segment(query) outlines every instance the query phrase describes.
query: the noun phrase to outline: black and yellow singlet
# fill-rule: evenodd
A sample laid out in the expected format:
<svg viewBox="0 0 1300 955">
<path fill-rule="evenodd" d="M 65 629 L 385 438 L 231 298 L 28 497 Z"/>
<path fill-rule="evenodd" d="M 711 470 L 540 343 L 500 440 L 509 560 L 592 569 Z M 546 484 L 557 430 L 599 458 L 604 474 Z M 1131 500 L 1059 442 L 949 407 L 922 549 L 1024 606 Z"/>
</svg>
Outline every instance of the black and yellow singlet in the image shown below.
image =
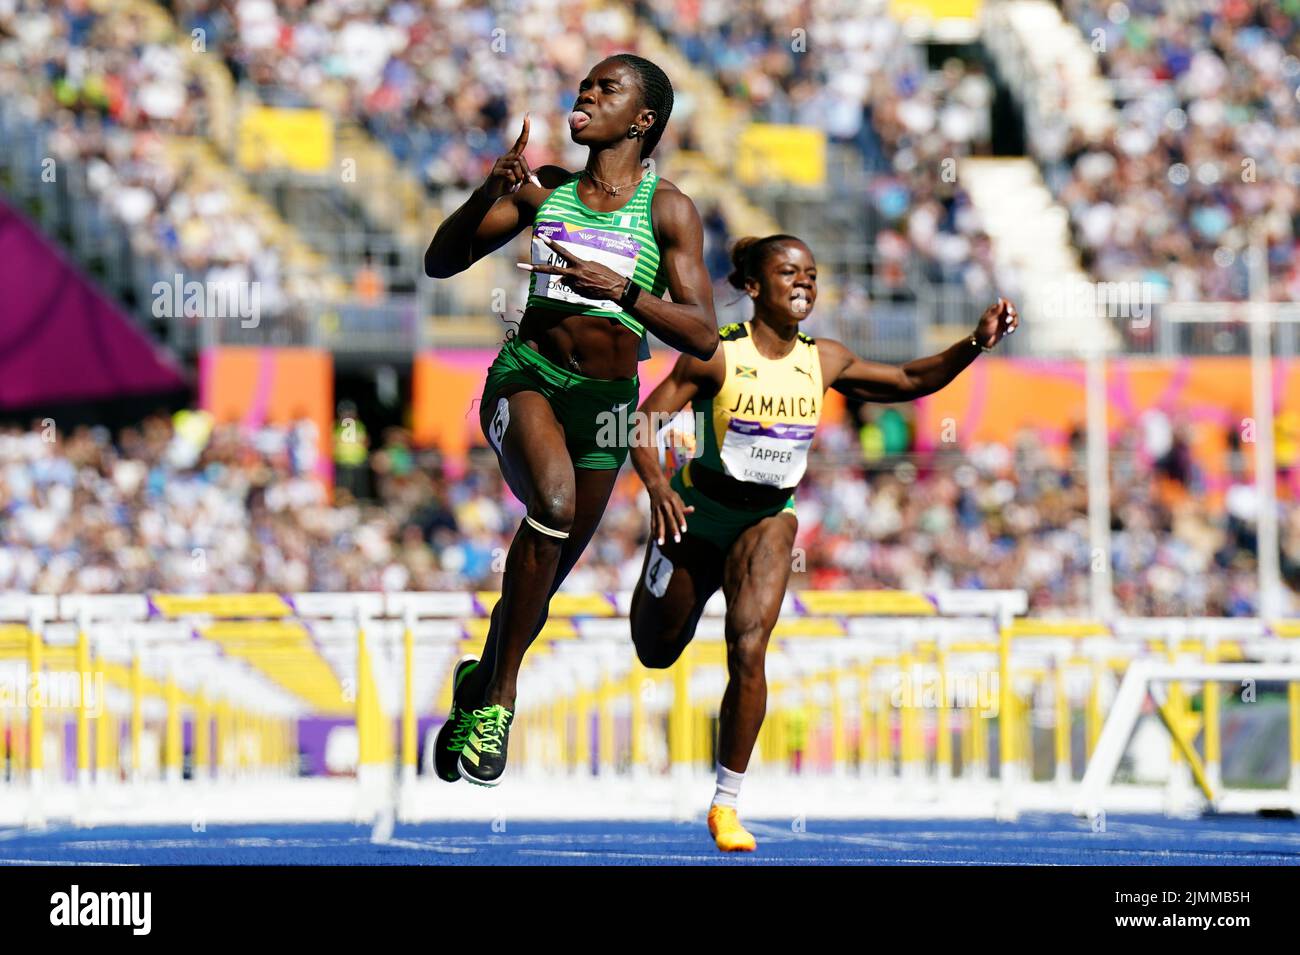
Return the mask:
<svg viewBox="0 0 1300 955">
<path fill-rule="evenodd" d="M 693 401 L 693 409 L 704 414 L 705 427 L 697 463 L 741 482 L 793 490 L 805 473 L 808 453 L 819 420 L 823 398 L 823 384 L 816 341 L 801 332 L 790 354 L 780 359 L 767 359 L 759 353 L 750 334 L 750 323 L 727 325 L 719 331 L 726 364 L 725 378 L 717 396 Z"/>
<path fill-rule="evenodd" d="M 795 511 L 794 490 L 806 471 L 808 454 L 821 413 L 823 386 L 817 346 L 813 338 L 801 333 L 791 353 L 780 359 L 766 359 L 757 350 L 750 335 L 751 323 L 726 325 L 719 330 L 726 368 L 723 384 L 715 397 L 694 399 L 691 406 L 696 419 L 697 454 L 671 478 L 671 486 L 694 511 L 687 519 L 689 535 L 709 541 L 725 552 L 740 533 L 766 516 Z M 658 594 L 656 582 L 649 582 L 652 592 Z"/>
</svg>

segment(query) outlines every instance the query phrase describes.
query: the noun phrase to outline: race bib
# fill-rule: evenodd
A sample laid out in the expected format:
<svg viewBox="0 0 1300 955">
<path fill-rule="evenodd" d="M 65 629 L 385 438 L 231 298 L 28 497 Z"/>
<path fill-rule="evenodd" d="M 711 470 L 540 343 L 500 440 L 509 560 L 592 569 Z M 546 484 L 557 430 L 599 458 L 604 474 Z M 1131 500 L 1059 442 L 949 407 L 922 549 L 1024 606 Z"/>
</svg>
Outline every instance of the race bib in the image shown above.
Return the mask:
<svg viewBox="0 0 1300 955">
<path fill-rule="evenodd" d="M 796 486 L 805 472 L 808 452 L 817 427 L 812 424 L 797 424 L 777 423 L 767 426 L 755 421 L 733 418 L 729 423 L 720 451 L 720 457 L 727 473 L 738 480 L 777 487 L 786 488 Z"/>
<path fill-rule="evenodd" d="M 510 419 L 508 398 L 501 397 L 488 430 L 488 437 L 498 454 L 504 454 L 502 444 Z"/>
<path fill-rule="evenodd" d="M 535 224 L 531 246 L 531 262 L 535 265 L 566 265 L 570 263 L 543 242 L 542 238 L 548 238 L 564 249 L 572 251 L 578 258 L 602 264 L 625 278 L 632 278 L 641 245 L 639 241 L 622 233 L 576 226 L 571 229 L 561 221 L 542 221 Z M 621 311 L 619 304 L 612 300 L 594 300 L 581 296 L 560 282 L 564 276 L 533 272 L 532 294 L 548 299 L 583 307 L 615 311 Z"/>
<path fill-rule="evenodd" d="M 661 552 L 656 542 L 652 541 L 650 555 L 646 565 L 645 576 L 645 586 L 650 593 L 657 598 L 662 598 L 666 592 L 667 587 L 673 573 L 673 564 Z"/>
</svg>

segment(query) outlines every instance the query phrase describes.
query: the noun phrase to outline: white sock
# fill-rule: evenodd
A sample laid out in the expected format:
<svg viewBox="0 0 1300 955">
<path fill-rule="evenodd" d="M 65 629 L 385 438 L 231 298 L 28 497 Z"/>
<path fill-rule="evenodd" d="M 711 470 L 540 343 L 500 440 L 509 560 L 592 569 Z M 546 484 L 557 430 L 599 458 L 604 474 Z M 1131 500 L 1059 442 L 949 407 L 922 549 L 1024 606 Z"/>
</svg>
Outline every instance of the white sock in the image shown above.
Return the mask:
<svg viewBox="0 0 1300 955">
<path fill-rule="evenodd" d="M 726 768 L 719 763 L 716 770 L 716 788 L 713 800 L 713 805 L 725 806 L 733 809 L 737 808 L 739 794 L 744 775 L 744 772 L 735 772 Z"/>
</svg>

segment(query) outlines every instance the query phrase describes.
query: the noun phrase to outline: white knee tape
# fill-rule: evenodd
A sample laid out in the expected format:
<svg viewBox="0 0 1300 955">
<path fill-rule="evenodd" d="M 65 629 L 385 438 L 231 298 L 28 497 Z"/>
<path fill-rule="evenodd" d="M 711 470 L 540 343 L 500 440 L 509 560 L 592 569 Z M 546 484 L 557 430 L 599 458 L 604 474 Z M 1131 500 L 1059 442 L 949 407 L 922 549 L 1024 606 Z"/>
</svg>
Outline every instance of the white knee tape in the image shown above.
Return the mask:
<svg viewBox="0 0 1300 955">
<path fill-rule="evenodd" d="M 566 539 L 571 535 L 566 531 L 559 531 L 546 527 L 528 515 L 524 515 L 526 523 L 542 534 L 560 539 Z"/>
</svg>

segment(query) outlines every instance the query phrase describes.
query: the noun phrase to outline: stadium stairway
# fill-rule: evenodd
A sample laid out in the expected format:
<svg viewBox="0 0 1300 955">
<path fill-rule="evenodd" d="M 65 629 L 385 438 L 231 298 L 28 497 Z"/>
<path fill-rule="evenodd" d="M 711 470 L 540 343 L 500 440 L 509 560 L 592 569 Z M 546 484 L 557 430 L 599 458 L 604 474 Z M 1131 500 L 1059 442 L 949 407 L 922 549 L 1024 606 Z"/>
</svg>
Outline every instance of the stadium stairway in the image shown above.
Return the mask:
<svg viewBox="0 0 1300 955">
<path fill-rule="evenodd" d="M 835 269 L 853 271 L 866 268 L 870 249 L 866 239 L 866 216 L 860 204 L 842 201 L 845 195 L 866 195 L 868 182 L 860 163 L 850 162 L 847 150 L 831 146 L 827 150 L 829 190 L 802 190 L 792 201 L 779 202 L 780 220 L 739 186 L 735 171 L 738 163 L 737 146 L 744 128 L 751 120 L 749 109 L 724 93 L 714 77 L 668 43 L 652 22 L 638 17 L 636 34 L 645 54 L 663 67 L 679 90 L 679 98 L 691 103 L 690 123 L 694 139 L 701 147 L 699 151 L 680 150 L 671 157 L 669 173 L 677 184 L 698 201 L 715 202 L 727 221 L 732 241 L 740 236 L 791 233 L 807 238 L 823 262 Z M 825 314 L 835 313 L 841 284 L 830 281 L 821 287 L 820 298 Z M 851 328 L 837 330 L 842 339 Z"/>
<path fill-rule="evenodd" d="M 128 305 L 141 325 L 182 352 L 197 345 L 193 325 L 167 321 L 164 328 L 150 319 L 155 279 L 171 280 L 171 274 L 163 275 L 159 262 L 138 251 L 127 226 L 117 220 L 87 183 L 83 167 L 58 180 L 63 199 L 41 203 L 27 210 L 37 217 L 46 233 L 62 235 L 81 266 L 98 279 L 117 300 Z M 245 216 L 257 233 L 279 250 L 285 288 L 328 300 L 342 291 L 321 258 L 315 255 L 273 211 L 250 191 L 245 182 L 212 151 L 206 139 L 153 131 L 143 134 L 135 147 L 150 161 L 170 170 L 173 179 L 193 185 L 214 184 L 229 200 L 232 211 Z M 183 53 L 185 70 L 192 76 L 203 74 L 212 59 L 193 52 L 188 37 L 180 38 L 170 17 L 156 5 L 138 0 L 118 0 L 103 7 L 99 14 L 110 29 L 132 25 L 142 42 L 162 45 L 175 43 Z M 22 96 L 9 101 L 11 125 L 6 134 L 16 155 L 51 155 L 47 129 L 21 102 Z M 18 178 L 11 183 L 20 203 L 33 196 L 34 166 L 18 166 Z M 230 114 L 228 101 L 217 98 L 203 101 L 209 122 L 221 126 Z M 224 337 L 241 323 L 214 323 Z"/>
<path fill-rule="evenodd" d="M 209 141 L 191 137 L 170 137 L 163 140 L 165 151 L 177 165 L 188 166 L 191 170 L 188 178 L 191 182 L 207 180 L 216 184 L 232 197 L 235 212 L 246 214 L 270 243 L 280 250 L 287 292 L 306 298 L 336 300 L 346 294 L 346 287 L 342 280 L 328 268 L 327 260 L 306 243 L 291 223 L 285 221 L 265 199 L 253 192 L 242 175 L 223 161 Z"/>
<path fill-rule="evenodd" d="M 1108 351 L 1118 345 L 1118 334 L 1102 317 L 1069 309 L 1069 301 L 1093 281 L 1081 264 L 1071 236 L 1069 212 L 1054 200 L 1035 161 L 1023 156 L 992 159 L 968 159 L 961 161 L 961 180 L 985 223 L 999 269 L 1010 276 L 1021 297 L 1026 350 L 1043 356 L 1077 352 L 1080 344 L 1100 342 Z M 1045 0 L 1011 0 L 1007 3 L 983 5 L 979 36 L 1023 109 L 1027 136 L 1036 151 L 1063 145 L 1073 136 L 1090 143 L 1113 129 L 1115 120 L 1109 89 L 1097 68 L 1096 55 L 1078 30 Z"/>
<path fill-rule="evenodd" d="M 981 25 L 982 40 L 1004 78 L 1023 107 L 1031 139 L 1046 131 L 1077 130 L 1089 141 L 1095 141 L 1114 128 L 1116 119 L 1109 88 L 1100 71 L 1095 53 L 1075 26 L 1063 18 L 1057 7 L 1043 0 L 1015 0 L 983 6 Z"/>
<path fill-rule="evenodd" d="M 1053 200 L 1034 161 L 1023 157 L 1001 158 L 971 157 L 960 162 L 959 175 L 989 234 L 999 274 L 1006 276 L 1020 298 L 1020 311 L 1027 316 L 1028 350 L 1037 355 L 1076 353 L 1083 345 L 1100 342 L 1110 351 L 1118 341 L 1114 329 L 1098 316 L 1066 311 L 1062 306 L 1067 297 L 1090 281 L 1071 243 L 1067 211 Z"/>
<path fill-rule="evenodd" d="M 667 45 L 651 25 L 637 20 L 637 48 L 640 53 L 659 63 L 672 77 L 678 92 L 678 104 L 690 103 L 690 113 L 685 118 L 702 150 L 677 150 L 666 161 L 662 172 L 699 203 L 713 202 L 722 210 L 734 236 L 780 232 L 777 222 L 737 191 L 726 166 L 734 161 L 734 137 L 747 118 L 745 110 L 722 95 L 710 77 L 695 68 L 679 52 Z M 340 124 L 336 136 L 336 153 L 356 163 L 355 182 L 350 186 L 370 219 L 380 228 L 386 228 L 398 243 L 416 245 L 422 251 L 433 231 L 461 197 L 449 197 L 447 206 L 430 199 L 415 174 L 357 124 Z M 495 291 L 517 279 L 510 268 L 504 275 L 499 262 L 483 261 L 456 278 L 455 304 L 440 308 L 435 329 L 440 344 L 482 344 L 500 339 L 502 319 L 487 309 Z M 633 17 L 624 7 L 606 5 L 608 15 Z M 387 184 L 385 189 L 373 189 L 375 181 Z"/>
<path fill-rule="evenodd" d="M 1000 268 L 1012 274 L 1021 295 L 1028 349 L 1041 355 L 1073 352 L 1084 343 L 1101 343 L 1107 351 L 1118 344 L 1117 333 L 1104 318 L 1070 311 L 1064 304 L 1093 280 L 1083 269 L 1072 239 L 1067 210 L 1053 199 L 1036 163 L 1030 158 L 966 159 L 960 166 L 961 178 L 986 224 Z M 1044 0 L 1014 0 L 983 6 L 980 38 L 1023 109 L 1027 136 L 1036 152 L 1063 148 L 1072 136 L 1088 143 L 1099 140 L 1116 125 L 1109 89 L 1101 76 L 1095 54 L 1076 27 L 1064 20 L 1056 7 Z"/>
<path fill-rule="evenodd" d="M 464 197 L 441 202 L 430 196 L 412 168 L 398 161 L 391 152 L 358 124 L 349 121 L 335 123 L 335 155 L 339 160 L 353 163 L 355 174 L 340 180 L 344 198 L 363 213 L 367 226 L 367 240 L 374 246 L 394 249 L 398 260 L 409 264 L 410 276 L 417 283 L 429 283 L 423 276 L 423 253 L 438 226 Z M 482 261 L 455 278 L 455 283 L 431 283 L 432 333 L 439 346 L 480 346 L 500 341 L 503 322 L 489 307 L 497 290 L 506 282 L 516 280 L 517 274 L 508 264 L 496 259 Z"/>
<path fill-rule="evenodd" d="M 873 178 L 856 147 L 826 142 L 826 182 L 816 187 L 745 188 L 737 186 L 738 146 L 751 116 L 747 107 L 726 95 L 713 75 L 698 67 L 669 43 L 650 20 L 640 19 L 638 35 L 692 101 L 693 132 L 701 147 L 699 182 L 689 179 L 691 195 L 719 201 L 734 236 L 779 232 L 798 235 L 810 243 L 826 276 L 837 276 L 871 290 L 873 322 L 862 322 L 860 314 L 842 312 L 839 307 L 849 281 L 824 281 L 819 290 L 821 333 L 834 335 L 859 352 L 884 361 L 904 361 L 927 349 L 947 347 L 956 331 L 953 322 L 962 329 L 984 306 L 958 285 L 933 282 L 913 260 L 901 287 L 891 284 L 883 289 L 878 281 L 880 267 L 874 241 L 879 225 L 869 196 Z M 966 41 L 971 29 L 956 21 L 932 28 L 946 40 Z M 674 170 L 683 153 L 673 156 Z"/>
<path fill-rule="evenodd" d="M 219 181 L 234 197 L 238 210 L 246 211 L 282 252 L 282 265 L 288 272 L 288 290 L 302 292 L 327 301 L 337 301 L 346 295 L 346 284 L 330 267 L 328 259 L 310 246 L 293 223 L 289 222 L 262 196 L 258 195 L 235 161 L 240 105 L 231 74 L 221 58 L 194 48 L 194 38 L 183 32 L 170 11 L 153 0 L 124 0 L 122 6 L 125 11 L 143 19 L 158 36 L 179 36 L 179 45 L 186 57 L 186 67 L 202 86 L 207 114 L 206 139 L 175 139 L 167 142 L 168 152 L 194 164 L 197 172 Z"/>
</svg>

